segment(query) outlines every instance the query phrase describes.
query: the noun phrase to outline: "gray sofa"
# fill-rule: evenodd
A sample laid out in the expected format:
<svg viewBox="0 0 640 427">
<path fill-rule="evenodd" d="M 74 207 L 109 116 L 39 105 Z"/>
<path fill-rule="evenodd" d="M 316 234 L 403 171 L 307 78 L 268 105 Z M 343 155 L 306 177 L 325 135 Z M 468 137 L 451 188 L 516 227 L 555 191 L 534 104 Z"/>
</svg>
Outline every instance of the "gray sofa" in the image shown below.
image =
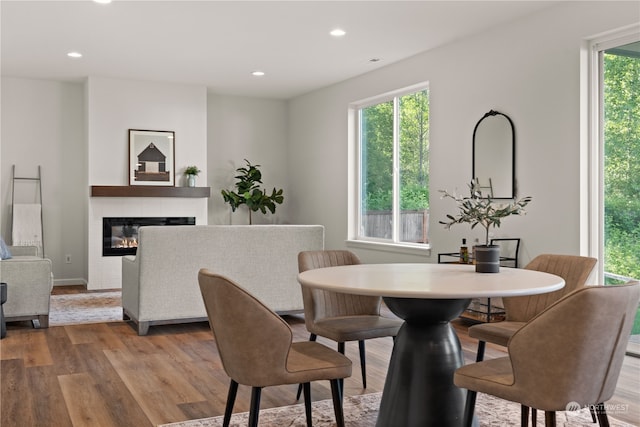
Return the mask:
<svg viewBox="0 0 640 427">
<path fill-rule="evenodd" d="M 249 226 L 201 225 L 202 226 L 141 227 L 138 234 L 139 240 L 136 256 L 126 256 L 122 258 L 122 302 L 124 319 L 136 322 L 139 335 L 147 335 L 150 325 L 204 321 L 207 317 L 197 281 L 198 270 L 205 268 L 228 277 L 237 282 L 275 311 L 281 313 L 301 312 L 303 308 L 301 290 L 297 278 L 298 271 L 297 254 L 304 250 L 320 250 L 324 248 L 324 227 L 317 225 L 253 225 Z"/>
<path fill-rule="evenodd" d="M 49 324 L 50 296 L 53 285 L 52 262 L 48 259 L 38 256 L 38 248 L 34 246 L 10 246 L 11 259 L 0 260 L 0 282 L 7 282 L 7 300 L 3 307 L 5 321 L 36 320 L 34 327 L 38 325 L 42 328 L 47 328 Z"/>
</svg>

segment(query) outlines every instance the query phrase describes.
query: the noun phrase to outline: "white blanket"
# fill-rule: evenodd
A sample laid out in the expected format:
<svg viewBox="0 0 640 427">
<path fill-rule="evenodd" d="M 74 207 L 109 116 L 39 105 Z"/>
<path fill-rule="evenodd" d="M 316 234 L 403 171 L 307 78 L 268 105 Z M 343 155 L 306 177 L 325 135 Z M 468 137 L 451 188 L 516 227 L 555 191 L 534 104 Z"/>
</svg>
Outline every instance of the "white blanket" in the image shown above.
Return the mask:
<svg viewBox="0 0 640 427">
<path fill-rule="evenodd" d="M 42 246 L 41 204 L 13 204 L 13 211 L 12 244 L 16 246 Z"/>
</svg>

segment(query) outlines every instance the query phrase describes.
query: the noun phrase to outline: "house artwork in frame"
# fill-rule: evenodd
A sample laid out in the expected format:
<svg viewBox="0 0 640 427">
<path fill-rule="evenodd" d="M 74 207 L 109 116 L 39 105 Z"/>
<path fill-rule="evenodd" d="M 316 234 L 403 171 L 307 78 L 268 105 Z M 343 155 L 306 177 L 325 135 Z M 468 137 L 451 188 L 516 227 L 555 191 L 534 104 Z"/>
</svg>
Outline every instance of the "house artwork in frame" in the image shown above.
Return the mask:
<svg viewBox="0 0 640 427">
<path fill-rule="evenodd" d="M 129 185 L 158 186 L 175 186 L 174 148 L 174 131 L 157 131 L 129 129 Z"/>
</svg>

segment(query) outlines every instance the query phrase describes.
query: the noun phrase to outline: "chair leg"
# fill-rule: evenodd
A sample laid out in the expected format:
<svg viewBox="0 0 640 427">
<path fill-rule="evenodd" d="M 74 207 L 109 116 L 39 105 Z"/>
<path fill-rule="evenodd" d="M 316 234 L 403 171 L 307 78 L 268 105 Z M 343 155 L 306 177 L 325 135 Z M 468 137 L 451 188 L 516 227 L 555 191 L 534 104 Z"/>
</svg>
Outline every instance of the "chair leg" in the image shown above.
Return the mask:
<svg viewBox="0 0 640 427">
<path fill-rule="evenodd" d="M 556 427 L 556 412 L 554 411 L 545 411 L 545 427 Z"/>
<path fill-rule="evenodd" d="M 229 387 L 227 401 L 224 416 L 223 423 L 223 427 L 228 427 L 230 423 L 231 416 L 233 411 L 233 407 L 235 402 L 238 386 L 238 383 L 233 380 L 231 380 Z"/>
<path fill-rule="evenodd" d="M 485 341 L 479 341 L 478 344 L 476 359 L 476 362 L 479 362 L 483 360 L 485 351 L 486 343 Z"/>
<path fill-rule="evenodd" d="M 595 406 L 595 414 L 596 412 L 598 422 L 600 427 L 610 427 L 606 410 L 604 403 L 599 403 L 599 404 Z"/>
<path fill-rule="evenodd" d="M 521 427 L 528 427 L 529 409 L 529 407 L 524 405 L 521 405 Z"/>
<path fill-rule="evenodd" d="M 303 390 L 303 388 L 302 384 L 300 384 L 297 391 L 296 397 L 296 401 L 299 400 Z M 309 339 L 309 341 L 316 341 L 318 335 L 311 333 Z"/>
<path fill-rule="evenodd" d="M 536 408 L 531 408 L 531 412 L 532 416 L 531 415 L 532 423 L 532 427 L 536 427 L 537 425 L 537 412 Z"/>
<path fill-rule="evenodd" d="M 359 340 L 359 349 L 360 357 L 361 369 L 363 388 L 367 388 L 366 379 L 366 366 L 365 345 L 365 341 L 363 340 Z"/>
<path fill-rule="evenodd" d="M 252 387 L 251 402 L 250 406 L 248 427 L 258 427 L 258 423 L 260 403 L 261 391 L 261 387 Z"/>
<path fill-rule="evenodd" d="M 339 383 L 339 380 L 335 379 L 330 381 L 332 393 L 333 404 L 337 427 L 345 427 L 344 416 L 343 412 L 342 399 L 342 389 Z"/>
<path fill-rule="evenodd" d="M 596 405 L 590 405 L 589 408 L 590 413 L 592 420 L 593 424 L 594 423 L 598 422 L 596 414 Z"/>
<path fill-rule="evenodd" d="M 302 384 L 304 393 L 304 399 L 305 413 L 307 425 L 307 427 L 312 427 L 312 419 L 311 404 L 311 400 L 310 383 L 306 383 Z"/>
<path fill-rule="evenodd" d="M 466 400 L 464 409 L 463 422 L 463 426 L 468 427 L 472 427 L 473 423 L 475 405 L 476 401 L 476 395 L 477 395 L 476 391 L 467 390 Z"/>
<path fill-rule="evenodd" d="M 343 355 L 345 354 L 345 342 L 338 342 L 337 349 L 337 351 Z M 344 379 L 339 379 L 338 381 L 341 392 L 342 391 L 344 390 Z"/>
</svg>

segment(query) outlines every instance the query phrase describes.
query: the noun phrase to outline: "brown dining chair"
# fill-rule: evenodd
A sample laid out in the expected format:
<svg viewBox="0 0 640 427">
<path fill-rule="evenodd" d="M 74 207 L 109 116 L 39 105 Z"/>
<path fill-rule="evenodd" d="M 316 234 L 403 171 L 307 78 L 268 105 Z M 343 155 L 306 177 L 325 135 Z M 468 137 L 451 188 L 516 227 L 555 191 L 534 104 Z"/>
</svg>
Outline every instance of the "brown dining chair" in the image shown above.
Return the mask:
<svg viewBox="0 0 640 427">
<path fill-rule="evenodd" d="M 555 412 L 595 406 L 600 426 L 609 426 L 604 403 L 613 396 L 625 354 L 628 339 L 638 308 L 640 297 L 640 283 L 614 286 L 588 286 L 577 290 L 556 302 L 515 332 L 508 343 L 508 356 L 469 364 L 457 369 L 454 375 L 454 382 L 457 386 L 468 390 L 465 411 L 465 426 L 472 426 L 476 392 L 481 392 L 522 404 L 521 426 L 526 427 L 528 423 L 528 407 L 545 411 L 545 426 L 555 426 Z"/>
<path fill-rule="evenodd" d="M 555 254 L 541 254 L 528 263 L 524 268 L 554 274 L 561 277 L 565 280 L 565 286 L 560 290 L 543 294 L 518 297 L 509 297 L 503 298 L 506 320 L 498 322 L 473 325 L 468 330 L 468 336 L 479 340 L 476 356 L 476 361 L 483 361 L 486 342 L 506 346 L 512 335 L 534 317 L 556 301 L 575 290 L 585 286 L 586 282 L 597 262 L 595 258 L 582 256 Z M 596 422 L 596 413 L 591 411 L 593 421 Z M 532 412 L 533 420 L 537 416 L 535 408 Z"/>
<path fill-rule="evenodd" d="M 534 317 L 556 301 L 575 290 L 584 286 L 588 278 L 597 262 L 595 258 L 582 256 L 549 254 L 543 254 L 536 257 L 524 268 L 553 274 L 562 277 L 565 281 L 565 286 L 560 290 L 544 294 L 516 297 L 509 297 L 503 298 L 506 317 L 505 321 L 480 324 L 469 327 L 468 336 L 479 340 L 476 357 L 476 361 L 483 361 L 486 342 L 506 346 L 512 335 Z"/>
<path fill-rule="evenodd" d="M 403 323 L 401 319 L 385 317 L 380 314 L 381 297 L 356 295 L 309 288 L 302 285 L 305 325 L 310 334 L 310 341 L 315 341 L 318 335 L 338 342 L 338 352 L 345 354 L 345 341 L 358 341 L 363 388 L 366 388 L 365 340 L 374 338 L 387 337 L 395 337 Z M 360 264 L 359 258 L 352 252 L 345 250 L 321 250 L 299 252 L 298 259 L 299 273 L 307 270 L 327 267 Z M 301 393 L 298 389 L 298 398 Z"/>
<path fill-rule="evenodd" d="M 291 384 L 303 384 L 307 426 L 311 426 L 311 410 L 310 381 L 330 380 L 337 427 L 344 427 L 341 390 L 338 381 L 351 375 L 352 363 L 347 357 L 321 344 L 313 342 L 292 342 L 293 334 L 291 328 L 283 319 L 240 286 L 229 279 L 202 268 L 198 276 L 199 284 L 211 327 L 225 372 L 231 379 L 223 423 L 225 427 L 229 425 L 239 383 L 252 387 L 249 421 L 249 427 L 258 426 L 261 389 L 268 386 Z"/>
</svg>

